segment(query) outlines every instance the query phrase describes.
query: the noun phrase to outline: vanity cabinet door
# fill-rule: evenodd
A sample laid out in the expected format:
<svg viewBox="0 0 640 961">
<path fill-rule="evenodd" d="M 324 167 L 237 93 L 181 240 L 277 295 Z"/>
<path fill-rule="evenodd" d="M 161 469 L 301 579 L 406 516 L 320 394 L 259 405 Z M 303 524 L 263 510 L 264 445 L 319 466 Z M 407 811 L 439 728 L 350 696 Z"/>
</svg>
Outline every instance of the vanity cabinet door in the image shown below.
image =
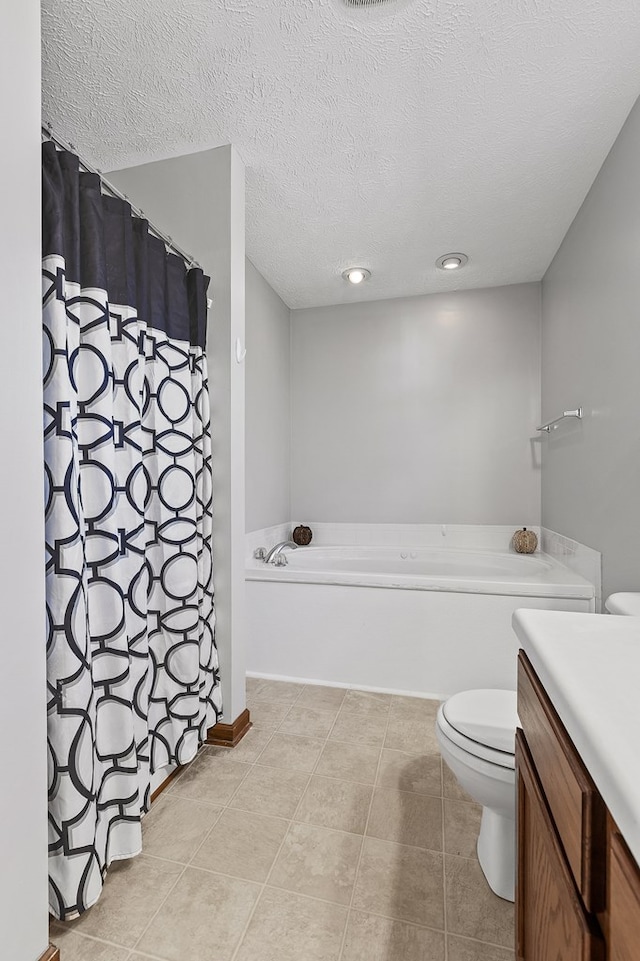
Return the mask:
<svg viewBox="0 0 640 961">
<path fill-rule="evenodd" d="M 516 741 L 518 800 L 517 814 L 518 854 L 516 901 L 516 950 L 519 961 L 604 961 L 604 944 L 595 921 L 585 912 L 548 809 L 523 733 L 518 729 Z"/>
<path fill-rule="evenodd" d="M 618 832 L 614 832 L 611 839 L 609 866 L 609 950 L 608 954 L 610 961 L 636 961 L 640 955 L 640 871 Z"/>
<path fill-rule="evenodd" d="M 518 710 L 538 779 L 566 858 L 587 911 L 594 913 L 603 910 L 605 903 L 606 812 L 603 801 L 538 678 L 524 653 L 520 651 L 518 667 Z"/>
</svg>

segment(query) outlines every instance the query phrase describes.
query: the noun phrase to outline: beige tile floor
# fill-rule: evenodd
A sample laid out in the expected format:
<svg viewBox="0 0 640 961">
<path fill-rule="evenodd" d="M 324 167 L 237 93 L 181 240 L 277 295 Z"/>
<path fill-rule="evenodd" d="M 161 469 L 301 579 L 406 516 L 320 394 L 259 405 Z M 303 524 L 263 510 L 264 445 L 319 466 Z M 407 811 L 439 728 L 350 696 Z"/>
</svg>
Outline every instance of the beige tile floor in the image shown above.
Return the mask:
<svg viewBox="0 0 640 961">
<path fill-rule="evenodd" d="M 513 961 L 513 906 L 491 894 L 474 854 L 481 809 L 462 794 L 441 760 L 433 731 L 436 701 L 249 679 L 247 696 L 254 726 L 236 750 L 206 748 L 159 799 L 143 823 L 144 855 L 112 866 L 100 902 L 75 922 L 52 925 L 51 938 L 60 947 L 63 961 L 338 961 Z"/>
</svg>

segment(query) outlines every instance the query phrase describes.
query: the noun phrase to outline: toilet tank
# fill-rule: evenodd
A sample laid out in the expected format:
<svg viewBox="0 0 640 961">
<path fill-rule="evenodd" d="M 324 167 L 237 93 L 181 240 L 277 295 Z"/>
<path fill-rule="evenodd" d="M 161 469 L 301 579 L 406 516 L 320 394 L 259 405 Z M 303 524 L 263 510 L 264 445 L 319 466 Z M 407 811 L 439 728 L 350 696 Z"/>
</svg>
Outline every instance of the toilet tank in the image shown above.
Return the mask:
<svg viewBox="0 0 640 961">
<path fill-rule="evenodd" d="M 609 613 L 621 615 L 640 616 L 640 593 L 632 592 L 623 592 L 610 595 L 605 602 L 605 608 Z"/>
</svg>

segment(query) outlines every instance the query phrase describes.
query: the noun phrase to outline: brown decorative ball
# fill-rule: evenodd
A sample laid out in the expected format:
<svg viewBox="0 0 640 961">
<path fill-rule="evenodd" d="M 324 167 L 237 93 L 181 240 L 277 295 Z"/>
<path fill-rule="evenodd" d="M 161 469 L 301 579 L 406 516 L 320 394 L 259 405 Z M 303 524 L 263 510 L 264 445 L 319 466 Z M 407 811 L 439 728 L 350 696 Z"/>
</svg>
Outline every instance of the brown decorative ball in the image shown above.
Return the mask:
<svg viewBox="0 0 640 961">
<path fill-rule="evenodd" d="M 516 552 L 523 554 L 530 554 L 534 553 L 537 547 L 538 543 L 537 535 L 533 531 L 529 530 L 526 527 L 516 531 L 513 536 L 512 543 Z"/>
<path fill-rule="evenodd" d="M 292 538 L 295 543 L 300 546 L 306 546 L 312 541 L 312 531 L 308 526 L 300 525 L 293 530 Z"/>
</svg>

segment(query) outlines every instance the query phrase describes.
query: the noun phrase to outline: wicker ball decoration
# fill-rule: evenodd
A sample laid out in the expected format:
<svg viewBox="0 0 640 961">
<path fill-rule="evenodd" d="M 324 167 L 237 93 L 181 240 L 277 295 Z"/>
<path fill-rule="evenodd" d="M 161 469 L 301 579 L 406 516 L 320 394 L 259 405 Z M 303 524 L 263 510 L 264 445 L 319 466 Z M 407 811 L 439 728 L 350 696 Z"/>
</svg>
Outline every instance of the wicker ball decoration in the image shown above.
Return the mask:
<svg viewBox="0 0 640 961">
<path fill-rule="evenodd" d="M 300 546 L 307 546 L 311 541 L 313 536 L 312 531 L 308 526 L 298 525 L 293 531 L 292 538 L 295 543 Z"/>
<path fill-rule="evenodd" d="M 531 554 L 535 552 L 538 545 L 538 538 L 534 531 L 529 530 L 525 527 L 514 533 L 512 541 L 513 546 L 516 552 L 523 554 Z"/>
</svg>

